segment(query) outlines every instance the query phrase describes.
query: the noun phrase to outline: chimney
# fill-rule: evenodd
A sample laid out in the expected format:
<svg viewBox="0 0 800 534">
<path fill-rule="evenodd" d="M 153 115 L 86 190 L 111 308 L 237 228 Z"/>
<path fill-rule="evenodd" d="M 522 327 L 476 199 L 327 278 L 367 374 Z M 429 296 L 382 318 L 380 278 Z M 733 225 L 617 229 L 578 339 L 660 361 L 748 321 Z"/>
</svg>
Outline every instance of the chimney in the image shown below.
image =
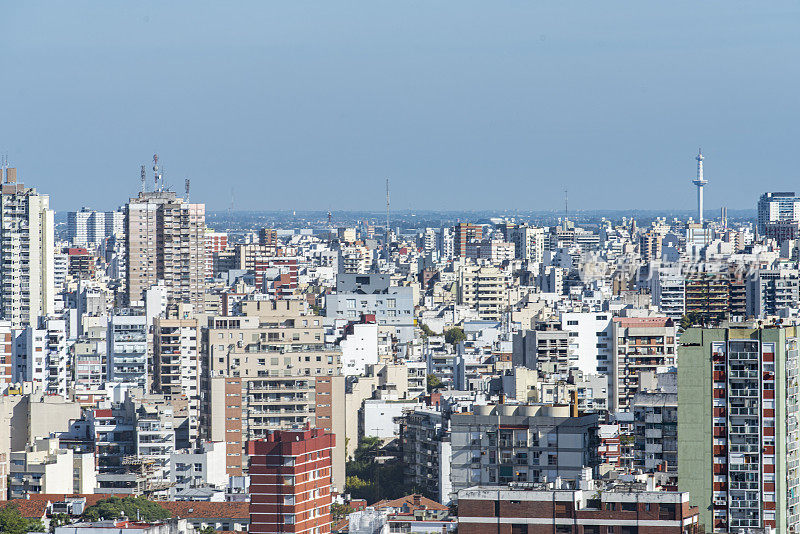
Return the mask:
<svg viewBox="0 0 800 534">
<path fill-rule="evenodd" d="M 421 504 L 421 495 L 419 494 L 414 494 L 413 497 L 413 504 L 416 506 L 420 506 Z"/>
</svg>

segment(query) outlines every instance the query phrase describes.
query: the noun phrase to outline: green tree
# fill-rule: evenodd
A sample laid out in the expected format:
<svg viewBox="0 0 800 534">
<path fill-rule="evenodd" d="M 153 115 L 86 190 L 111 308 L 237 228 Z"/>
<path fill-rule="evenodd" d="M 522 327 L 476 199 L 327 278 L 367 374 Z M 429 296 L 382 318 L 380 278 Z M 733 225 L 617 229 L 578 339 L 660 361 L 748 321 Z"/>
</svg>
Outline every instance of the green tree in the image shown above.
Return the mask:
<svg viewBox="0 0 800 534">
<path fill-rule="evenodd" d="M 682 331 L 694 326 L 705 326 L 705 322 L 704 317 L 700 314 L 695 312 L 691 312 L 691 313 L 683 315 L 679 322 L 679 326 Z"/>
<path fill-rule="evenodd" d="M 339 521 L 347 517 L 349 514 L 354 512 L 355 510 L 349 506 L 344 504 L 334 503 L 331 506 L 331 515 L 333 521 Z"/>
<path fill-rule="evenodd" d="M 427 374 L 427 389 L 429 393 L 433 392 L 435 390 L 440 389 L 444 387 L 444 385 L 438 377 L 432 374 Z"/>
<path fill-rule="evenodd" d="M 125 497 L 123 498 L 114 497 L 102 500 L 84 510 L 83 518 L 90 521 L 95 521 L 102 518 L 109 519 L 115 519 L 124 515 L 130 519 L 151 522 L 169 518 L 172 514 L 160 505 L 143 497 Z"/>
<path fill-rule="evenodd" d="M 215 528 L 211 526 L 205 526 L 196 531 L 197 534 L 216 534 L 216 531 L 217 532 Z"/>
<path fill-rule="evenodd" d="M 55 532 L 55 528 L 59 526 L 67 525 L 70 521 L 70 516 L 65 513 L 58 513 L 53 515 L 50 519 L 50 531 L 51 533 Z"/>
<path fill-rule="evenodd" d="M 41 520 L 23 517 L 16 506 L 13 504 L 0 508 L 0 532 L 7 534 L 27 534 L 30 532 L 42 532 L 45 530 Z"/>
<path fill-rule="evenodd" d="M 456 326 L 449 329 L 445 332 L 445 341 L 455 346 L 462 341 L 466 340 L 466 335 L 462 328 Z"/>
<path fill-rule="evenodd" d="M 425 324 L 421 322 L 420 321 L 419 326 L 420 328 L 423 333 L 424 338 L 435 336 L 436 334 Z"/>
</svg>

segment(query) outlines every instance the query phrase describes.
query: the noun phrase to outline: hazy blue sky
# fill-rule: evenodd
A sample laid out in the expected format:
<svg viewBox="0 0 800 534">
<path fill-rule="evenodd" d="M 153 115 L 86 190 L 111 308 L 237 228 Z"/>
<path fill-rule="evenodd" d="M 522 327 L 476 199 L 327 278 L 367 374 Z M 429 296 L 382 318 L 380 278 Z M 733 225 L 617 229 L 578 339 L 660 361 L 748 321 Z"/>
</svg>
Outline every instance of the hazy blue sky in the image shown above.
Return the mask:
<svg viewBox="0 0 800 534">
<path fill-rule="evenodd" d="M 699 145 L 706 155 L 707 207 L 751 208 L 762 190 L 800 189 L 797 161 L 800 117 L 800 3 L 779 1 L 634 2 L 539 0 L 519 2 L 424 1 L 92 2 L 26 2 L 4 2 L 0 10 L 0 153 L 7 153 L 25 182 L 51 194 L 51 205 L 58 210 L 119 205 L 139 188 L 139 166 L 159 152 L 168 182 L 182 189 L 184 177 L 192 179 L 192 198 L 215 210 L 228 207 L 233 187 L 236 209 L 383 209 L 385 176 L 392 178 L 393 208 L 464 208 L 561 209 L 565 184 L 573 208 L 694 208 L 694 156 Z"/>
</svg>

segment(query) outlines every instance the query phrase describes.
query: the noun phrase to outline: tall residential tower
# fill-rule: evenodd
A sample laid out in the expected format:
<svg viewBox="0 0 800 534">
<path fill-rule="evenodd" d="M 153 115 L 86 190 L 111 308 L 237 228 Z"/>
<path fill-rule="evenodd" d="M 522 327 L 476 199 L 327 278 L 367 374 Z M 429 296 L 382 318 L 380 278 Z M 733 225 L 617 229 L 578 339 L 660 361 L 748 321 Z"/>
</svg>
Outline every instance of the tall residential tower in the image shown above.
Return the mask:
<svg viewBox="0 0 800 534">
<path fill-rule="evenodd" d="M 17 181 L 15 168 L 8 168 L 3 171 L 0 207 L 2 214 L 0 221 L 0 305 L 0 318 L 10 321 L 14 329 L 37 323 L 38 317 L 54 313 L 54 213 L 49 208 L 49 196 L 38 194 L 35 189 L 26 187 Z"/>
<path fill-rule="evenodd" d="M 163 190 L 163 185 L 153 192 L 141 191 L 137 198 L 131 198 L 125 209 L 125 219 L 128 295 L 128 302 L 135 305 L 144 301 L 144 291 L 163 280 L 171 301 L 193 303 L 195 311 L 204 311 L 206 269 L 205 228 L 205 204 L 191 204 L 178 197 L 175 192 Z M 157 184 L 159 177 L 157 163 L 154 167 Z"/>
</svg>

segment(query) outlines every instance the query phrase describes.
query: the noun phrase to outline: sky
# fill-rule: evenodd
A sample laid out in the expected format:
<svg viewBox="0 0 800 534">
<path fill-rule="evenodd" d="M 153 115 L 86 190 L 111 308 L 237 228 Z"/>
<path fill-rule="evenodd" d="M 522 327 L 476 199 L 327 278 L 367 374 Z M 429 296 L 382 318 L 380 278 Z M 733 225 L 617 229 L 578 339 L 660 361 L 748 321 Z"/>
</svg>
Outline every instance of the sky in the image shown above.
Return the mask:
<svg viewBox="0 0 800 534">
<path fill-rule="evenodd" d="M 0 5 L 0 154 L 6 154 L 23 182 L 49 194 L 54 210 L 113 209 L 139 190 L 140 164 L 148 165 L 148 187 L 152 187 L 152 155 L 158 152 L 167 184 L 182 192 L 185 177 L 191 179 L 191 199 L 214 209 L 261 210 L 383 210 L 386 178 L 391 180 L 392 209 L 466 209 L 529 210 L 562 209 L 566 188 L 571 209 L 694 209 L 695 154 L 700 146 L 706 158 L 706 207 L 751 208 L 765 190 L 799 190 L 797 157 L 800 122 L 800 3 L 793 1 L 704 1 L 642 2 L 538 0 L 514 1 L 192 1 L 24 1 Z"/>
</svg>

